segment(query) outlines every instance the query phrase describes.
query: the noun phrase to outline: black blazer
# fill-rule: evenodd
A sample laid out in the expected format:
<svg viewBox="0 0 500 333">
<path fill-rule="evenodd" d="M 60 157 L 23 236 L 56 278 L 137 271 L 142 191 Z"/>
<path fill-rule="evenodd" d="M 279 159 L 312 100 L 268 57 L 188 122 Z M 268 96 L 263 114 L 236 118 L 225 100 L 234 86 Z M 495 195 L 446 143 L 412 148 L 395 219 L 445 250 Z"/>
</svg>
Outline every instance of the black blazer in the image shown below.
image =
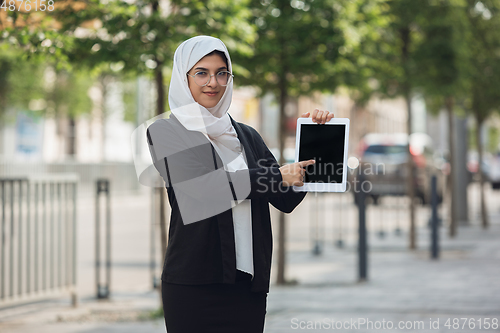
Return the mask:
<svg viewBox="0 0 500 333">
<path fill-rule="evenodd" d="M 170 283 L 184 284 L 235 283 L 236 265 L 235 240 L 230 200 L 220 199 L 228 202 L 228 208 L 220 213 L 193 223 L 184 224 L 180 213 L 177 195 L 192 201 L 192 209 L 196 211 L 210 210 L 210 200 L 222 198 L 224 193 L 230 192 L 236 200 L 234 185 L 241 181 L 250 181 L 250 190 L 242 195 L 238 193 L 237 199 L 247 198 L 251 199 L 254 275 L 251 285 L 252 292 L 269 292 L 273 240 L 270 216 L 269 203 L 284 213 L 290 213 L 303 199 L 307 192 L 295 192 L 292 187 L 283 187 L 278 163 L 257 131 L 248 125 L 231 120 L 245 152 L 248 168 L 247 172 L 228 172 L 223 169 L 222 160 L 206 137 L 201 132 L 187 131 L 172 114 L 169 119 L 161 119 L 154 122 L 146 131 L 151 154 L 155 167 L 160 173 L 165 183 L 171 208 L 169 239 L 161 279 Z M 175 188 L 176 183 L 197 177 L 214 175 L 223 173 L 227 178 L 217 180 L 217 186 L 202 186 L 194 193 L 181 193 Z M 185 139 L 188 132 L 190 137 Z"/>
</svg>

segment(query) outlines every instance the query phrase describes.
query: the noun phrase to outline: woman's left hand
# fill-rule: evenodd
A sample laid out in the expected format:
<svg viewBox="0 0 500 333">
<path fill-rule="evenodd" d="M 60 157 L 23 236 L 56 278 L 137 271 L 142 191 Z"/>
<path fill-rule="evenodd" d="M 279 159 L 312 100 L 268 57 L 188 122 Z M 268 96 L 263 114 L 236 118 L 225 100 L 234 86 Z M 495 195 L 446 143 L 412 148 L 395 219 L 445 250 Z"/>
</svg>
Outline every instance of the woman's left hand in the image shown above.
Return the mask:
<svg viewBox="0 0 500 333">
<path fill-rule="evenodd" d="M 325 111 L 317 109 L 315 109 L 312 114 L 312 121 L 317 123 L 320 124 L 324 124 L 329 121 L 334 117 L 334 114 L 329 112 L 330 111 Z M 302 114 L 301 118 L 308 118 L 310 114 L 310 112 L 309 112 Z"/>
</svg>

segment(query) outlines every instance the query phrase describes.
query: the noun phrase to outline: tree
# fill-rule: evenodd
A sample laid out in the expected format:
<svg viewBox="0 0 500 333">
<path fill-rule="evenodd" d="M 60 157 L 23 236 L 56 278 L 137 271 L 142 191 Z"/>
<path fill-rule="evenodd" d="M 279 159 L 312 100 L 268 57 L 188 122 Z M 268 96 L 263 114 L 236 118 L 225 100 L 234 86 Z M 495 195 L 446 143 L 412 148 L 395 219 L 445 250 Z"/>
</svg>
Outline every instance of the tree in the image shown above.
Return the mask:
<svg viewBox="0 0 500 333">
<path fill-rule="evenodd" d="M 478 153 L 478 170 L 480 178 L 480 196 L 481 218 L 483 228 L 487 228 L 489 224 L 488 214 L 485 199 L 484 187 L 485 177 L 482 167 L 483 157 L 483 147 L 481 137 L 481 130 L 484 123 L 493 112 L 500 110 L 500 91 L 498 87 L 500 84 L 500 55 L 497 50 L 500 50 L 500 5 L 498 1 L 488 0 L 477 1 L 467 0 L 467 17 L 470 24 L 471 37 L 468 42 L 471 54 L 473 70 L 471 72 L 471 87 L 469 105 L 469 109 L 474 116 L 476 123 L 476 141 Z"/>
<path fill-rule="evenodd" d="M 39 99 L 44 97 L 43 76 L 44 65 L 39 62 L 31 62 L 25 61 L 22 57 L 22 53 L 18 49 L 10 47 L 5 43 L 0 43 L 0 117 L 3 117 L 7 111 L 7 107 L 11 107 L 19 109 L 29 109 L 29 104 L 32 99 Z"/>
<path fill-rule="evenodd" d="M 440 99 L 448 114 L 448 126 L 450 170 L 448 191 L 450 196 L 450 236 L 455 236 L 457 220 L 456 213 L 457 196 L 456 183 L 458 165 L 455 165 L 455 146 L 453 121 L 454 109 L 457 101 L 461 104 L 469 90 L 470 55 L 468 46 L 469 34 L 469 25 L 467 21 L 464 3 L 459 0 L 441 0 L 439 1 L 429 1 L 429 5 L 425 7 L 425 15 L 421 16 L 418 23 L 421 30 L 422 41 L 415 53 L 416 63 L 419 69 L 417 77 L 418 84 L 425 96 L 429 98 Z"/>
<path fill-rule="evenodd" d="M 375 5 L 378 1 L 288 0 L 252 0 L 250 7 L 254 17 L 258 35 L 253 56 L 249 57 L 236 56 L 235 60 L 249 71 L 247 75 L 239 79 L 239 83 L 246 85 L 253 85 L 259 88 L 261 96 L 269 92 L 273 94 L 280 106 L 279 135 L 280 166 L 285 163 L 283 152 L 287 135 L 287 118 L 284 105 L 291 99 L 303 95 L 309 95 L 315 91 L 327 91 L 332 92 L 341 84 L 346 67 L 352 69 L 355 65 L 341 55 L 351 52 L 357 44 L 359 35 L 364 37 L 364 33 L 359 34 L 357 27 L 353 25 L 354 17 L 361 15 L 360 10 L 361 5 L 367 3 Z M 286 283 L 284 276 L 285 258 L 285 214 L 280 212 L 278 242 L 278 265 L 277 284 Z M 377 6 L 365 7 L 368 12 Z"/>
<path fill-rule="evenodd" d="M 413 91 L 415 87 L 415 77 L 417 70 L 415 66 L 414 53 L 420 42 L 420 34 L 417 23 L 422 13 L 422 9 L 425 5 L 421 1 L 403 0 L 388 0 L 383 3 L 388 7 L 384 15 L 388 21 L 385 28 L 381 33 L 381 40 L 378 44 L 371 46 L 372 66 L 378 70 L 374 71 L 374 77 L 378 82 L 378 91 L 384 95 L 390 97 L 403 96 L 406 102 L 407 114 L 407 129 L 408 137 L 412 132 L 412 108 L 411 103 Z M 409 249 L 416 249 L 415 200 L 415 187 L 414 183 L 415 175 L 415 168 L 408 141 L 407 152 L 407 168 L 408 172 L 407 189 L 409 200 L 410 229 L 409 240 Z"/>
<path fill-rule="evenodd" d="M 67 149 L 69 155 L 75 155 L 75 134 L 70 130 L 74 128 L 74 119 L 77 115 L 88 112 L 90 108 L 90 99 L 86 94 L 91 82 L 87 77 L 80 76 L 61 70 L 57 73 L 52 71 L 53 79 L 48 85 L 45 73 L 51 68 L 38 59 L 26 60 L 21 51 L 16 47 L 9 47 L 4 42 L 0 47 L 4 49 L 0 56 L 0 116 L 5 121 L 5 114 L 8 108 L 14 112 L 10 115 L 13 120 L 17 111 L 35 110 L 40 116 L 50 114 L 59 117 L 68 117 L 70 131 L 62 130 L 58 122 L 57 133 L 68 133 L 66 138 L 68 142 Z"/>
<path fill-rule="evenodd" d="M 90 112 L 91 102 L 87 92 L 93 82 L 91 78 L 77 71 L 69 72 L 63 69 L 55 70 L 49 65 L 43 63 L 41 58 L 26 59 L 17 47 L 11 47 L 0 56 L 0 83 L 2 87 L 0 95 L 0 117 L 4 115 L 8 107 L 15 111 L 22 110 L 31 110 L 34 106 L 40 115 L 49 115 L 59 118 L 67 118 L 67 124 L 64 129 L 57 123 L 57 134 L 66 133 L 67 149 L 66 153 L 71 156 L 76 154 L 75 134 L 76 124 L 75 120 L 79 115 Z M 3 43 L 0 47 L 7 49 L 8 45 Z M 30 103 L 34 101 L 39 101 L 34 105 Z M 53 75 L 45 75 L 47 72 Z"/>
<path fill-rule="evenodd" d="M 43 82 L 42 78 L 43 68 L 42 64 L 23 61 L 21 52 L 18 49 L 10 47 L 5 43 L 0 43 L 0 154 L 3 153 L 3 133 L 4 125 L 9 122 L 15 122 L 15 111 L 20 110 L 30 110 L 30 100 L 40 99 L 44 97 Z"/>
<path fill-rule="evenodd" d="M 52 104 L 54 115 L 56 119 L 65 118 L 67 119 L 64 132 L 66 137 L 66 155 L 72 158 L 76 155 L 77 120 L 80 115 L 90 113 L 92 106 L 92 102 L 87 93 L 94 82 L 93 78 L 89 77 L 85 72 L 79 71 L 54 70 L 54 80 L 53 85 L 48 93 L 48 102 Z M 61 130 L 58 125 L 58 129 L 59 135 Z"/>
<path fill-rule="evenodd" d="M 383 95 L 393 97 L 394 92 L 389 90 L 386 82 L 398 77 L 398 67 L 394 65 L 395 58 L 399 51 L 390 34 L 390 25 L 394 18 L 389 12 L 390 6 L 383 0 L 360 2 L 358 10 L 351 13 L 349 20 L 352 27 L 347 29 L 355 32 L 356 38 L 348 39 L 348 46 L 340 48 L 342 71 L 342 85 L 348 88 L 351 97 L 357 106 L 363 106 L 375 95 Z M 380 86 L 380 80 L 385 84 Z"/>
</svg>

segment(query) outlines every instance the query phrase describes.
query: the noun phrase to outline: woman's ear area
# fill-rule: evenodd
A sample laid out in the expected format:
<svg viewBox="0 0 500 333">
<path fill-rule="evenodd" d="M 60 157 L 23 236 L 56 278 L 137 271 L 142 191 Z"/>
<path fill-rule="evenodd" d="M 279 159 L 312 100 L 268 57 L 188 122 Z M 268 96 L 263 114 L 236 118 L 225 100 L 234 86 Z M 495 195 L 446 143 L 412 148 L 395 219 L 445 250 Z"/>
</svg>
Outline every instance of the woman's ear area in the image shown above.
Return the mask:
<svg viewBox="0 0 500 333">
<path fill-rule="evenodd" d="M 188 70 L 185 74 L 186 79 L 188 86 L 188 88 L 190 88 L 191 80 L 190 81 L 191 77 L 187 74 L 191 74 L 190 73 L 192 69 L 192 68 Z"/>
<path fill-rule="evenodd" d="M 194 69 L 196 66 L 205 56 L 200 59 L 189 69 L 188 70 L 185 75 L 186 75 L 187 85 L 188 83 L 188 88 L 191 88 L 191 85 L 194 84 L 194 79 L 191 75 L 194 75 Z M 189 75 L 187 74 L 191 74 Z"/>
</svg>

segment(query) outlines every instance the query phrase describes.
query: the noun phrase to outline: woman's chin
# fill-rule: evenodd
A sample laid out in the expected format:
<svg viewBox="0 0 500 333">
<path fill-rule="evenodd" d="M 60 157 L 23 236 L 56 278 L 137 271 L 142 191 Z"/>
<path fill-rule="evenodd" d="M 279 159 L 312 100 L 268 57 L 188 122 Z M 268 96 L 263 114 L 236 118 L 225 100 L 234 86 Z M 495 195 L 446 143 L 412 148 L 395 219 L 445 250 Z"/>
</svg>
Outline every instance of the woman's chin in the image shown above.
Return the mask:
<svg viewBox="0 0 500 333">
<path fill-rule="evenodd" d="M 215 107 L 217 105 L 218 101 L 217 102 L 211 101 L 208 103 L 206 102 L 198 103 L 208 109 L 211 108 Z"/>
</svg>

